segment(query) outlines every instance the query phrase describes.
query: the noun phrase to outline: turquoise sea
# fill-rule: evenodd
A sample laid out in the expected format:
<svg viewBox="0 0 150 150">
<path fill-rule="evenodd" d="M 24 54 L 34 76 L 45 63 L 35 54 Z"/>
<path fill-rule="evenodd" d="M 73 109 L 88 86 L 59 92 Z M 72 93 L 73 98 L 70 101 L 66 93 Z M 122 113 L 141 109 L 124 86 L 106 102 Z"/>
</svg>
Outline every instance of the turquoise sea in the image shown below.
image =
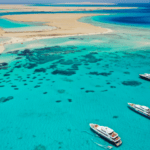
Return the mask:
<svg viewBox="0 0 150 150">
<path fill-rule="evenodd" d="M 29 23 L 20 22 L 12 21 L 7 19 L 1 18 L 0 19 L 0 28 L 4 28 L 2 29 L 8 32 L 15 32 L 30 31 L 37 31 L 46 30 L 50 30 L 54 28 L 55 27 L 51 27 L 43 24 L 46 24 L 43 22 L 44 23 L 36 22 L 32 23 L 28 22 Z"/>
<path fill-rule="evenodd" d="M 144 3 L 141 8 L 137 10 L 133 10 L 109 11 L 110 16 L 101 16 L 81 18 L 79 21 L 88 23 L 106 28 L 112 29 L 113 32 L 99 35 L 83 36 L 77 36 L 61 38 L 46 39 L 27 42 L 10 45 L 5 45 L 6 50 L 0 55 L 0 138 L 1 142 L 0 146 L 0 150 L 92 150 L 104 149 L 97 146 L 91 139 L 103 145 L 112 145 L 103 139 L 94 136 L 95 134 L 90 130 L 89 123 L 96 123 L 100 125 L 107 126 L 115 130 L 120 136 L 123 142 L 119 148 L 113 147 L 113 149 L 126 150 L 150 150 L 149 142 L 150 134 L 150 120 L 130 110 L 127 106 L 128 102 L 144 105 L 150 107 L 150 86 L 149 82 L 139 78 L 139 73 L 150 73 L 150 42 L 149 5 L 143 7 Z M 145 17 L 145 23 L 140 22 L 139 16 Z M 124 16 L 133 18 L 131 21 L 128 17 L 126 23 L 123 18 Z"/>
</svg>

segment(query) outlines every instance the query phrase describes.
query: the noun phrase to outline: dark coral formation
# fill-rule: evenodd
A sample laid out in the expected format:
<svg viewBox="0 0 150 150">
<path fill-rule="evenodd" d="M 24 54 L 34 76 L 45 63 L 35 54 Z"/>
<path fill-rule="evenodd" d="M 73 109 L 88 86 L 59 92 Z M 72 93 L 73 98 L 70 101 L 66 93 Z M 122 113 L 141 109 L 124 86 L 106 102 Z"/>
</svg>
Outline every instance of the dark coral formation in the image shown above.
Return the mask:
<svg viewBox="0 0 150 150">
<path fill-rule="evenodd" d="M 77 73 L 74 72 L 76 71 L 72 71 L 62 70 L 56 70 L 51 73 L 54 75 L 58 75 L 56 74 L 63 75 L 70 76 Z"/>
<path fill-rule="evenodd" d="M 22 67 L 26 68 L 31 69 L 38 66 L 36 65 L 38 64 L 32 63 L 27 63 Z"/>
<path fill-rule="evenodd" d="M 72 102 L 72 99 L 68 99 L 69 102 Z"/>
<path fill-rule="evenodd" d="M 78 70 L 79 69 L 78 66 L 82 65 L 80 64 L 73 64 L 72 67 L 73 70 Z"/>
<path fill-rule="evenodd" d="M 114 119 L 115 117 L 115 119 L 119 117 L 117 116 L 113 116 Z"/>
<path fill-rule="evenodd" d="M 60 59 L 60 60 L 56 62 L 63 65 L 69 65 L 73 64 L 73 61 L 71 60 L 67 60 L 65 61 L 64 59 Z"/>
<path fill-rule="evenodd" d="M 6 85 L 0 85 L 0 87 L 4 87 Z"/>
<path fill-rule="evenodd" d="M 95 75 L 99 76 L 97 75 L 107 76 L 111 75 L 111 72 L 108 73 L 104 72 L 100 73 L 96 72 L 92 72 L 88 73 L 91 75 Z"/>
<path fill-rule="evenodd" d="M 35 69 L 34 73 L 35 71 L 36 73 L 39 72 L 46 72 L 46 69 L 44 68 L 38 68 L 40 69 Z"/>
<path fill-rule="evenodd" d="M 57 100 L 56 103 L 60 103 L 61 101 L 62 100 Z"/>
<path fill-rule="evenodd" d="M 114 86 L 109 86 L 112 88 L 117 88 Z"/>
<path fill-rule="evenodd" d="M 92 92 L 93 93 L 95 91 L 91 90 L 86 90 L 85 92 L 87 93 Z"/>
<path fill-rule="evenodd" d="M 109 90 L 103 90 L 100 92 L 107 92 Z"/>
<path fill-rule="evenodd" d="M 142 84 L 141 82 L 135 81 L 123 81 L 122 84 L 126 86 L 138 86 Z"/>
<path fill-rule="evenodd" d="M 33 88 L 37 88 L 41 86 L 40 85 L 37 85 Z"/>
<path fill-rule="evenodd" d="M 10 74 L 4 74 L 4 76 L 10 76 Z"/>
<path fill-rule="evenodd" d="M 8 67 L 8 63 L 4 62 L 2 63 L 0 63 L 0 70 L 6 70 Z"/>
<path fill-rule="evenodd" d="M 58 90 L 58 94 L 59 93 L 61 94 L 65 92 L 65 90 Z"/>
<path fill-rule="evenodd" d="M 124 74 L 130 74 L 130 72 L 124 72 Z"/>
<path fill-rule="evenodd" d="M 92 53 L 82 56 L 86 59 L 82 60 L 88 63 L 96 63 L 102 60 L 103 59 L 98 59 L 94 56 L 94 52 L 93 54 Z"/>
<path fill-rule="evenodd" d="M 46 147 L 43 145 L 40 145 L 36 146 L 34 150 L 46 150 Z"/>
<path fill-rule="evenodd" d="M 7 97 L 6 98 L 4 97 L 0 98 L 0 103 L 3 103 L 13 99 L 13 96 L 11 96 Z"/>
</svg>

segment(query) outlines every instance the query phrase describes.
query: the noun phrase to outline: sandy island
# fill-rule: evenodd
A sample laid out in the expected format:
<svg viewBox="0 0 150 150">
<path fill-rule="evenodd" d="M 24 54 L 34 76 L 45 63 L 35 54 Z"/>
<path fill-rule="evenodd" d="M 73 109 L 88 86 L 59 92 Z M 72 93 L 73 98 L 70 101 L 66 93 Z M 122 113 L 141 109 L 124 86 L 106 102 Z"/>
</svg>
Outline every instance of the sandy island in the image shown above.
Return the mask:
<svg viewBox="0 0 150 150">
<path fill-rule="evenodd" d="M 71 2 L 67 2 L 69 3 L 56 3 L 59 4 L 67 4 L 80 5 L 115 5 L 115 3 L 103 3 L 89 2 L 73 2 L 75 3 Z"/>
<path fill-rule="evenodd" d="M 8 9 L 6 10 L 0 11 L 1 12 L 30 12 L 28 11 L 32 12 L 30 11 L 35 12 L 36 10 L 36 12 L 40 11 L 45 12 L 50 12 L 65 11 L 86 11 L 101 10 L 106 10 L 121 9 L 132 9 L 137 7 L 60 7 L 44 6 L 39 7 L 37 6 L 18 5 L 0 5 L 0 9 Z"/>
<path fill-rule="evenodd" d="M 10 37 L 11 39 L 10 41 L 2 43 L 3 45 L 8 44 L 21 42 L 34 40 L 39 39 L 48 38 L 61 37 L 79 35 L 85 35 L 100 34 L 109 32 L 112 30 L 94 26 L 90 24 L 79 22 L 78 19 L 89 16 L 97 16 L 101 14 L 73 14 L 69 13 L 71 14 L 44 14 L 16 15 L 11 15 L 1 17 L 4 18 L 9 19 L 14 21 L 31 22 L 46 22 L 45 25 L 56 27 L 56 29 L 52 30 L 35 31 L 21 32 L 7 32 L 1 29 L 0 30 L 0 37 Z"/>
</svg>

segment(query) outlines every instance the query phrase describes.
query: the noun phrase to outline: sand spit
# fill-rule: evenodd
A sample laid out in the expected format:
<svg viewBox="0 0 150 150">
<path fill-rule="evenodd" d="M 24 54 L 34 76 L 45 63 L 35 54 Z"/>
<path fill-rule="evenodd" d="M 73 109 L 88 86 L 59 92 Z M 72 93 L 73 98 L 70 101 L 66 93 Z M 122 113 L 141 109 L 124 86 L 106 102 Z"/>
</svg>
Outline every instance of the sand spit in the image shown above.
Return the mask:
<svg viewBox="0 0 150 150">
<path fill-rule="evenodd" d="M 107 31 L 102 33 L 100 32 L 101 33 L 96 33 L 82 34 L 67 35 L 61 36 L 47 36 L 41 37 L 27 38 L 20 38 L 12 37 L 11 40 L 10 40 L 6 42 L 2 42 L 4 43 L 0 44 L 0 53 L 1 53 L 5 50 L 4 46 L 7 44 L 12 44 L 19 43 L 23 44 L 23 42 L 34 41 L 44 39 L 59 38 L 68 37 L 81 36 L 96 35 L 101 34 L 105 34 L 113 32 L 111 29 L 107 29 Z"/>
<path fill-rule="evenodd" d="M 17 15 L 12 15 L 4 16 L 1 18 L 6 18 L 14 21 L 29 22 L 46 22 L 45 24 L 49 26 L 56 27 L 54 30 L 35 31 L 21 32 L 16 33 L 18 32 L 11 33 L 13 32 L 6 32 L 2 31 L 0 32 L 4 32 L 4 33 L 0 35 L 0 37 L 9 37 L 28 38 L 34 37 L 53 36 L 57 36 L 74 35 L 81 34 L 98 33 L 102 33 L 107 32 L 107 29 L 95 26 L 90 24 L 79 22 L 78 19 L 89 16 L 97 16 L 100 14 L 73 14 L 69 13 L 67 14 L 43 14 Z"/>
<path fill-rule="evenodd" d="M 4 50 L 5 49 L 3 44 L 0 44 L 0 52 L 1 54 Z"/>
<path fill-rule="evenodd" d="M 4 35 L 1 35 L 6 32 L 4 30 L 0 28 L 0 37 Z"/>
<path fill-rule="evenodd" d="M 98 3 L 94 2 L 96 3 L 92 2 L 79 2 L 75 3 L 74 1 L 74 3 L 70 2 L 71 3 L 67 2 L 69 3 L 56 3 L 59 4 L 67 4 L 71 5 L 69 4 L 80 5 L 115 5 L 115 3 Z"/>
<path fill-rule="evenodd" d="M 97 16 L 101 14 L 73 14 L 69 13 L 71 14 L 43 14 L 17 15 L 3 16 L 3 18 L 6 18 L 14 21 L 31 22 L 47 22 L 46 25 L 56 27 L 56 29 L 52 30 L 37 31 L 19 32 L 6 32 L 1 29 L 0 32 L 0 37 L 7 37 L 11 38 L 11 40 L 6 42 L 0 43 L 4 46 L 5 44 L 22 43 L 26 41 L 30 41 L 40 39 L 51 38 L 55 38 L 71 36 L 87 35 L 102 34 L 107 33 L 112 31 L 112 30 L 94 26 L 93 25 L 81 22 L 78 21 L 79 18 L 90 16 Z"/>
<path fill-rule="evenodd" d="M 21 5 L 0 5 L 0 9 L 8 9 L 6 10 L 0 11 L 1 12 L 25 12 L 34 11 L 32 12 L 37 11 L 50 12 L 65 11 L 86 11 L 101 10 L 106 10 L 121 9 L 133 9 L 133 7 L 57 7 L 45 6 L 47 7 L 43 6 L 41 7 L 37 6 L 33 6 Z M 135 6 L 134 8 L 136 8 Z"/>
</svg>

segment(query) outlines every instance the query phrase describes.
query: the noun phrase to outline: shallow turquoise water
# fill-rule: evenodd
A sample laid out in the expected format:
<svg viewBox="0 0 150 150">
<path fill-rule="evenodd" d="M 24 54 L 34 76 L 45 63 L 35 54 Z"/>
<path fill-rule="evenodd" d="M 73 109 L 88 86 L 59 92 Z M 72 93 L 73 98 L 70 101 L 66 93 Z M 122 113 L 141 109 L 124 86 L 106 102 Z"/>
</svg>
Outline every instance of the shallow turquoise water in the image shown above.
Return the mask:
<svg viewBox="0 0 150 150">
<path fill-rule="evenodd" d="M 103 149 L 95 145 L 91 140 L 92 136 L 82 131 L 87 131 L 94 135 L 89 127 L 89 123 L 96 123 L 100 125 L 108 126 L 116 131 L 122 139 L 123 143 L 119 148 L 114 147 L 113 149 L 126 150 L 149 150 L 150 124 L 150 120 L 132 111 L 127 107 L 127 103 L 130 102 L 148 106 L 150 107 L 150 85 L 148 81 L 142 80 L 137 76 L 141 73 L 150 72 L 150 37 L 148 28 L 137 28 L 129 26 L 108 24 L 96 21 L 93 17 L 87 17 L 80 20 L 94 25 L 112 29 L 114 32 L 107 34 L 88 36 L 80 36 L 40 40 L 32 41 L 21 44 L 5 45 L 6 49 L 0 57 L 0 85 L 1 97 L 7 98 L 9 95 L 14 97 L 10 100 L 0 104 L 0 133 L 1 141 L 0 150 L 7 150 L 11 149 L 18 150 L 37 150 L 36 147 L 42 145 L 44 150 L 55 150 L 59 149 L 66 150 L 94 150 Z M 106 145 L 112 145 L 102 139 L 94 137 L 94 141 Z"/>
<path fill-rule="evenodd" d="M 17 22 L 6 19 L 0 18 L 0 27 L 3 28 L 14 28 L 27 27 L 31 25 L 20 22 Z"/>
<path fill-rule="evenodd" d="M 30 31 L 36 31 L 49 29 L 50 30 L 54 28 L 55 27 L 51 27 L 49 26 L 43 25 L 44 23 L 37 22 L 33 23 L 27 22 L 26 23 L 22 22 L 11 21 L 11 20 L 0 18 L 0 28 L 4 28 L 2 29 L 9 32 L 15 32 Z"/>
<path fill-rule="evenodd" d="M 14 10 L 16 9 L 0 9 L 0 11 L 5 11 Z"/>
<path fill-rule="evenodd" d="M 137 40 L 136 37 L 117 33 L 111 33 L 113 34 L 89 36 L 65 38 L 41 40 L 36 42 L 27 42 L 22 45 L 18 44 L 11 46 L 6 46 L 6 50 L 1 56 L 1 60 L 7 60 L 8 65 L 1 67 L 1 97 L 13 96 L 13 99 L 0 105 L 1 119 L 0 125 L 1 125 L 2 144 L 0 146 L 3 150 L 13 148 L 11 149 L 19 150 L 22 146 L 22 150 L 33 149 L 40 144 L 45 146 L 48 149 L 82 149 L 91 149 L 95 150 L 100 148 L 95 145 L 91 140 L 92 136 L 81 131 L 85 130 L 93 134 L 89 127 L 89 123 L 93 122 L 113 128 L 122 137 L 123 145 L 118 149 L 123 150 L 130 148 L 131 150 L 144 149 L 149 150 L 149 128 L 150 124 L 149 120 L 133 112 L 127 108 L 127 102 L 139 103 L 150 106 L 149 96 L 150 87 L 149 82 L 139 79 L 138 74 L 150 71 L 149 66 L 149 61 L 150 55 L 149 46 L 143 44 L 141 39 L 141 44 L 136 45 Z M 94 138 L 94 140 L 105 145 L 109 144 L 102 139 L 98 138 Z M 124 81 L 133 81 L 124 86 Z M 35 44 L 39 44 L 36 49 L 31 48 Z M 22 51 L 13 51 L 19 49 Z M 146 41 L 144 36 L 143 42 Z M 119 118 L 114 118 L 115 115 Z M 2 139 L 8 139 L 7 141 Z"/>
</svg>

